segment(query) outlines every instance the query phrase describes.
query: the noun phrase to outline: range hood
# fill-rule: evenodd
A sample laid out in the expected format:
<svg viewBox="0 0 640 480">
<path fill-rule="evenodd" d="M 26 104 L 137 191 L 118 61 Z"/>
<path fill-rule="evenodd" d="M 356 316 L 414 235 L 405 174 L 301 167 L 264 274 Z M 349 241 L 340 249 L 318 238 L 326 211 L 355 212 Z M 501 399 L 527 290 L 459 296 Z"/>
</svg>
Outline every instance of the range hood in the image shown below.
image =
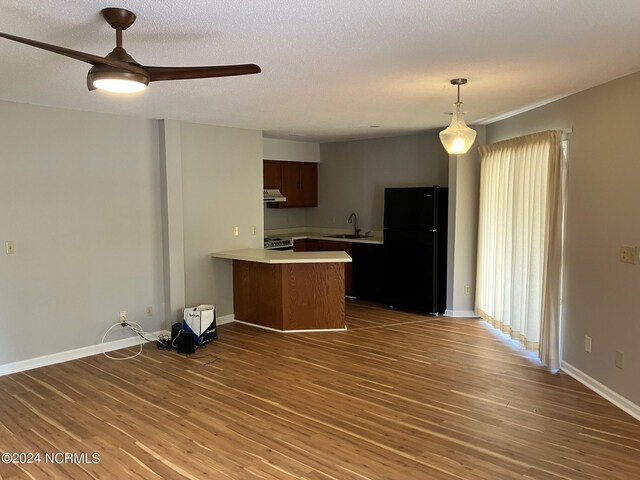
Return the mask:
<svg viewBox="0 0 640 480">
<path fill-rule="evenodd" d="M 263 189 L 264 194 L 263 197 L 265 203 L 276 202 L 284 202 L 287 200 L 280 191 L 279 189 Z"/>
</svg>

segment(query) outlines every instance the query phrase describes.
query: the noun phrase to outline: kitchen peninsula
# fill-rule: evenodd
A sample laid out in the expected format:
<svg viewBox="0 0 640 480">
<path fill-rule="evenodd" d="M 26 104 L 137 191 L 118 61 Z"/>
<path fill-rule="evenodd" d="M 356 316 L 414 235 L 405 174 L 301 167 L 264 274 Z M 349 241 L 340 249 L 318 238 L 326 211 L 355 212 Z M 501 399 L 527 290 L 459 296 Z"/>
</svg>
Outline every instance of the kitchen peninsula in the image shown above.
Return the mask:
<svg viewBox="0 0 640 480">
<path fill-rule="evenodd" d="M 345 252 L 298 252 L 265 250 L 256 248 L 212 253 L 211 257 L 233 260 L 234 315 L 236 320 L 262 327 L 286 332 L 324 330 L 345 330 L 344 265 L 352 260 Z"/>
</svg>

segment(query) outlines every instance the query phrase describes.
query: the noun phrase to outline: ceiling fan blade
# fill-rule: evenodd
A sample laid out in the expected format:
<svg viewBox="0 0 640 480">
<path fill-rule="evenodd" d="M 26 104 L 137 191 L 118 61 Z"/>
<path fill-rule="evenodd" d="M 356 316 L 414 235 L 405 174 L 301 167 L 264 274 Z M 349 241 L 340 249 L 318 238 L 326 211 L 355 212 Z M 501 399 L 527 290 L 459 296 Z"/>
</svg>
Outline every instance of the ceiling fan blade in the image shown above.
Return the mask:
<svg viewBox="0 0 640 480">
<path fill-rule="evenodd" d="M 258 65 L 252 64 L 243 64 L 239 65 L 204 66 L 196 67 L 151 67 L 143 66 L 149 75 L 151 81 L 158 81 L 205 78 L 244 75 L 260 73 L 261 69 Z"/>
<path fill-rule="evenodd" d="M 105 65 L 130 71 L 136 73 L 145 74 L 144 69 L 133 64 L 117 60 L 102 57 L 58 46 L 45 43 L 0 32 L 0 37 L 28 45 L 54 53 L 78 60 L 94 65 Z"/>
</svg>

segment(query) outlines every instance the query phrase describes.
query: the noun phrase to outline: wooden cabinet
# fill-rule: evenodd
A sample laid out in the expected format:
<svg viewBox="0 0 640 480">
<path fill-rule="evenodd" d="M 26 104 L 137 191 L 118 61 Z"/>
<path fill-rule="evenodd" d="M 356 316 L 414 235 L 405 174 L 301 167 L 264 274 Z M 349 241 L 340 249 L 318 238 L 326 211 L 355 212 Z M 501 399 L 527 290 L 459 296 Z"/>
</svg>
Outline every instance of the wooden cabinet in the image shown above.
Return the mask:
<svg viewBox="0 0 640 480">
<path fill-rule="evenodd" d="M 281 189 L 282 183 L 282 177 L 280 164 L 283 163 L 278 161 L 265 160 L 263 163 L 263 189 Z"/>
<path fill-rule="evenodd" d="M 320 242 L 323 240 L 313 239 L 301 239 L 294 241 L 294 251 L 322 251 L 320 248 Z"/>
<path fill-rule="evenodd" d="M 298 196 L 297 200 L 299 205 L 302 207 L 317 207 L 318 203 L 317 197 L 318 193 L 318 189 L 317 185 L 318 179 L 318 174 L 317 172 L 318 164 L 314 163 L 299 163 L 299 181 Z"/>
<path fill-rule="evenodd" d="M 263 188 L 278 188 L 286 198 L 286 202 L 269 203 L 266 205 L 270 208 L 300 208 L 317 207 L 317 163 L 264 160 L 263 165 Z"/>
<path fill-rule="evenodd" d="M 345 329 L 345 303 L 343 287 L 339 284 L 344 280 L 344 262 L 267 264 L 233 259 L 233 292 L 234 316 L 238 320 L 282 331 L 294 330 Z"/>
<path fill-rule="evenodd" d="M 352 257 L 353 248 L 353 244 L 350 242 L 335 241 L 318 239 L 302 239 L 294 241 L 294 251 L 343 251 Z M 351 295 L 353 282 L 352 277 L 352 263 L 345 263 L 345 271 L 344 275 L 345 279 L 345 295 Z"/>
</svg>

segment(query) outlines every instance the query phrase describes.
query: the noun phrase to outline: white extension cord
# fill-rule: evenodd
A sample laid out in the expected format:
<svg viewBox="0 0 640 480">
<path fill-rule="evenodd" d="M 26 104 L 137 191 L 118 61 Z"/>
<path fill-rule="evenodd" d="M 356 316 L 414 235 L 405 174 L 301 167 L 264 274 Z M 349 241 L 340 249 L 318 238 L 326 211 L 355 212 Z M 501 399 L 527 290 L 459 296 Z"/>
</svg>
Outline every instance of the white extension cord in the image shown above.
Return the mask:
<svg viewBox="0 0 640 480">
<path fill-rule="evenodd" d="M 111 331 L 117 327 L 127 328 L 133 332 L 137 337 L 139 341 L 139 350 L 135 354 L 125 357 L 116 357 L 109 355 L 106 351 L 101 352 L 108 358 L 114 360 L 129 360 L 134 358 L 141 354 L 143 350 L 144 340 L 150 341 L 154 340 L 159 342 L 163 345 L 166 343 L 154 334 L 145 332 L 143 328 L 138 323 L 130 321 L 126 321 L 124 322 L 119 322 L 109 327 L 102 338 L 101 345 L 104 345 L 105 340 Z M 151 340 L 147 339 L 145 335 L 152 336 Z"/>
</svg>

